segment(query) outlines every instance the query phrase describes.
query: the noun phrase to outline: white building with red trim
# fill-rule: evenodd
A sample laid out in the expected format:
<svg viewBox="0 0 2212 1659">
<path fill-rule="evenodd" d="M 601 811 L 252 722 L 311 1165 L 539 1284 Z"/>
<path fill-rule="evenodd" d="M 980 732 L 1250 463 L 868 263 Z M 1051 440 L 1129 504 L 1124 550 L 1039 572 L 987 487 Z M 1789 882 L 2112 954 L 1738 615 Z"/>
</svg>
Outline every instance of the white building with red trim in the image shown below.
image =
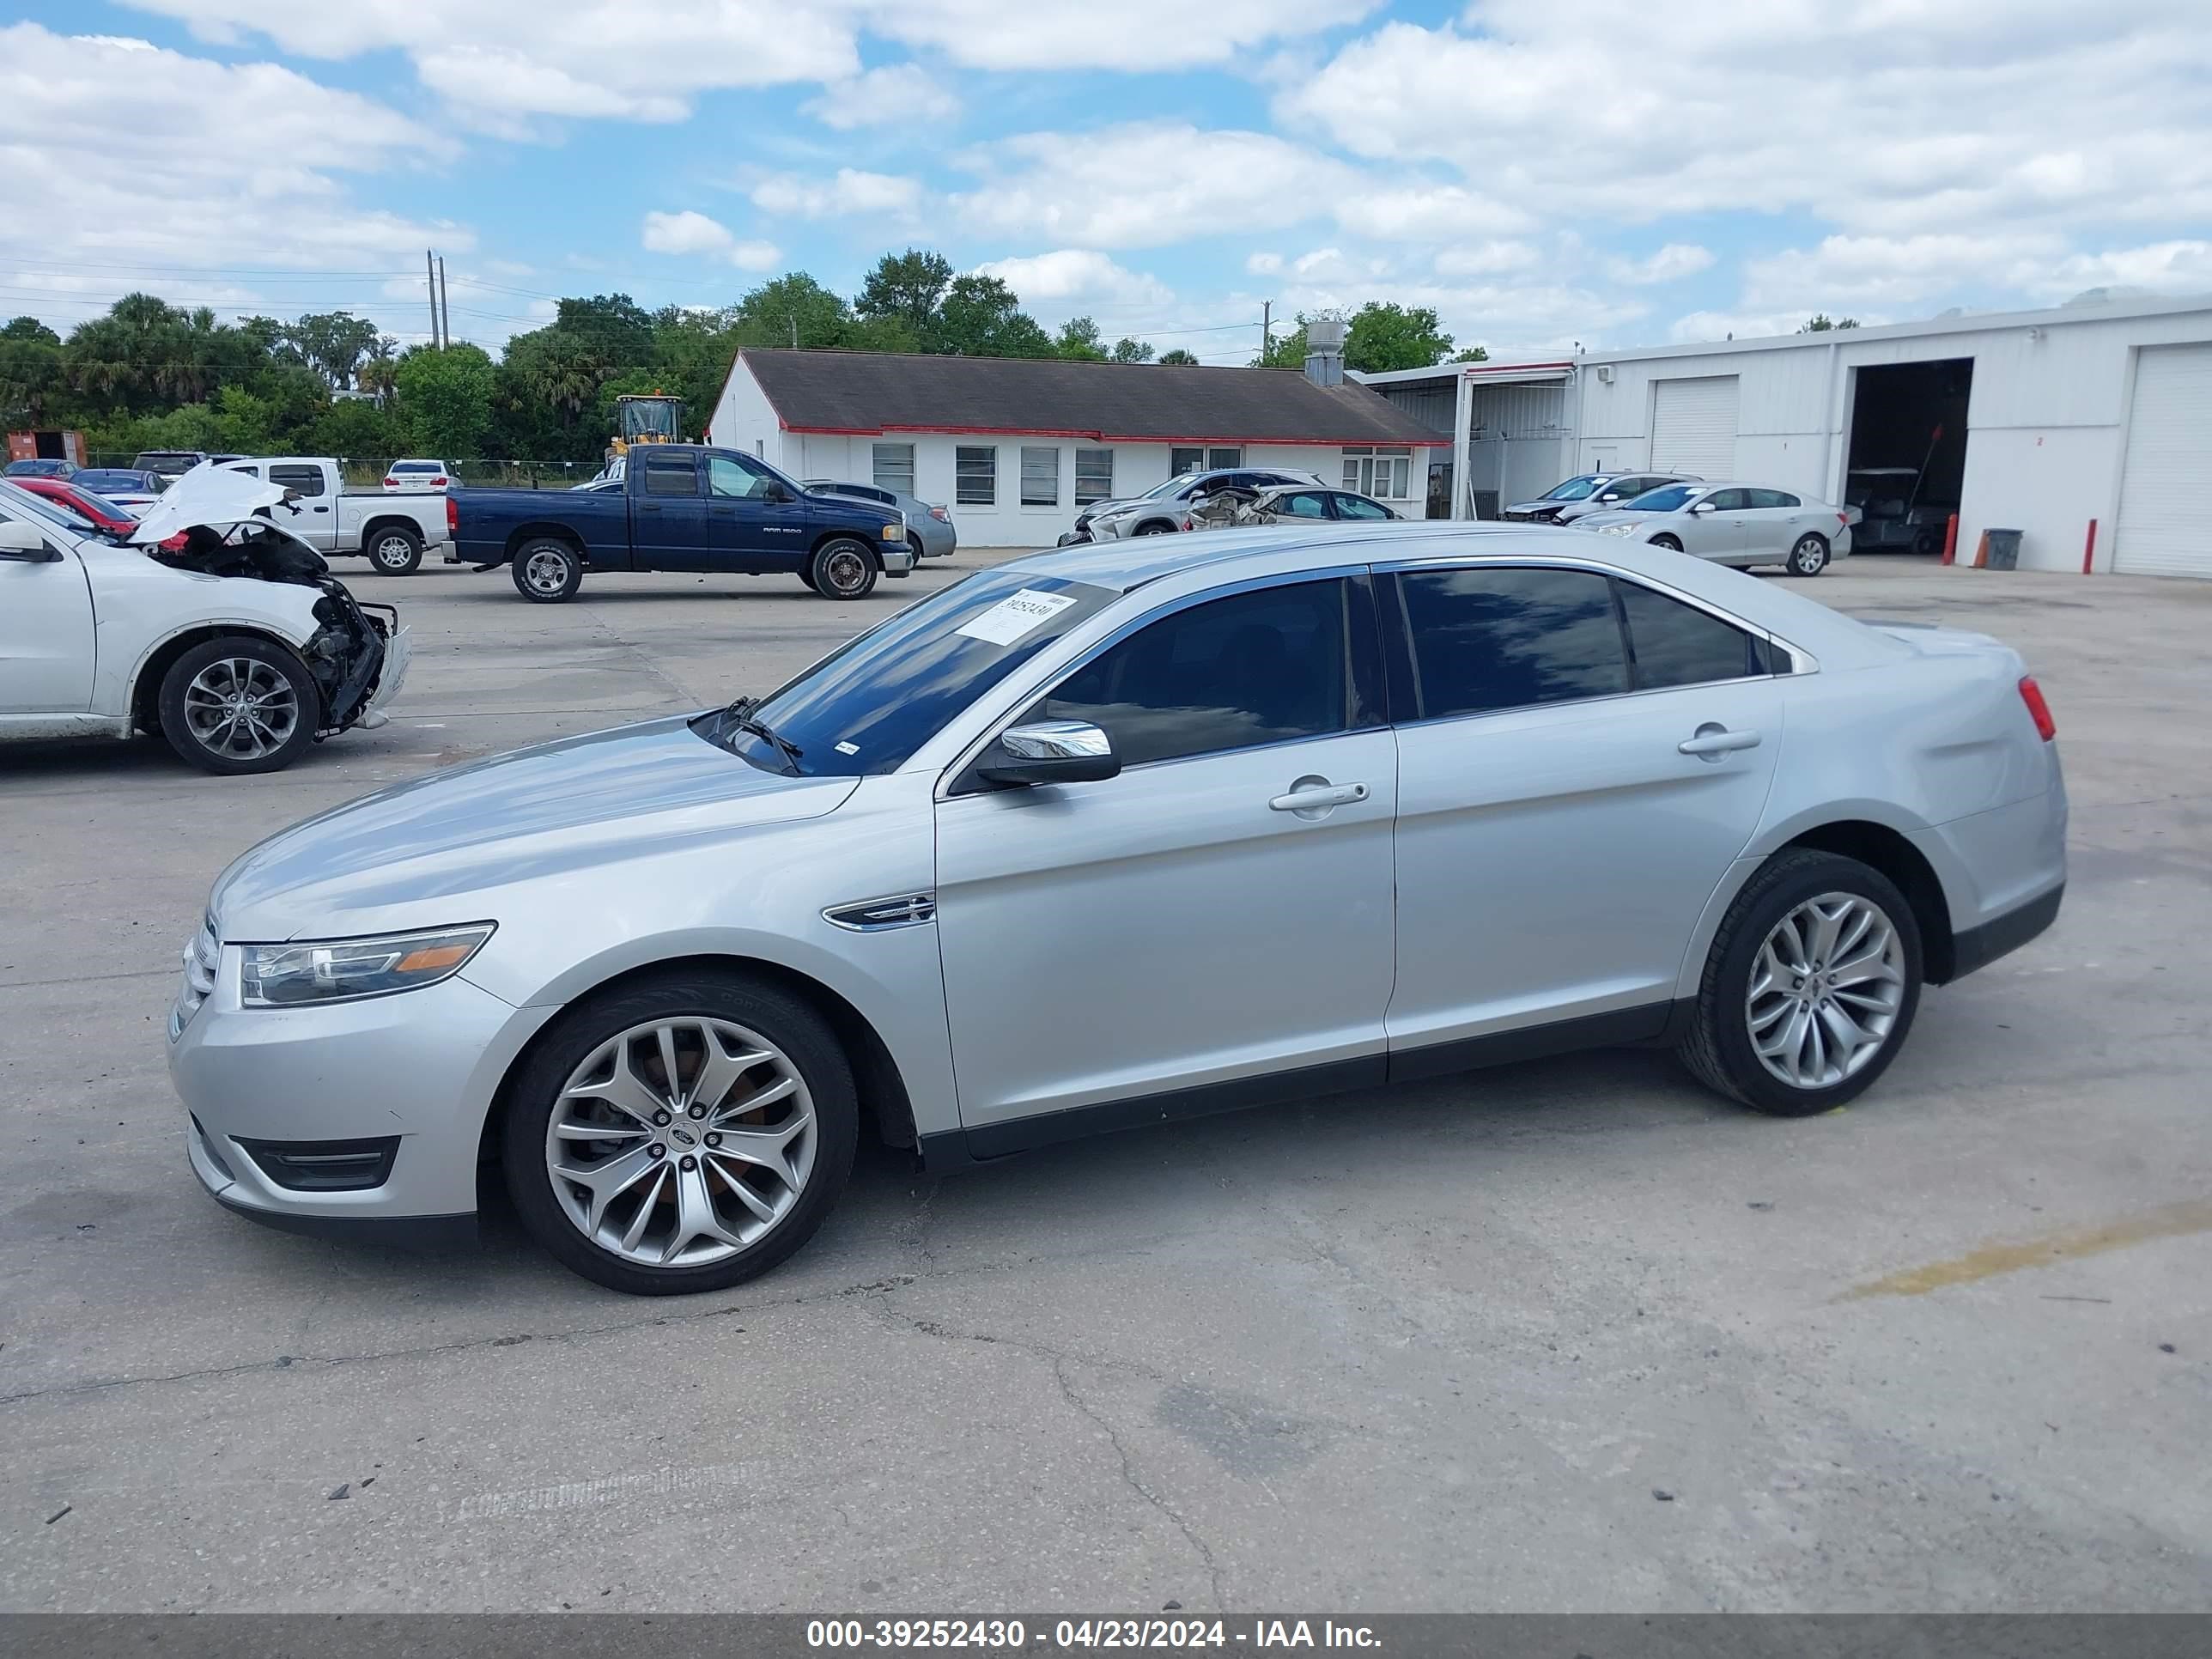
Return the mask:
<svg viewBox="0 0 2212 1659">
<path fill-rule="evenodd" d="M 1186 470 L 1243 466 L 1298 469 L 1385 501 L 1409 517 L 1423 517 L 1430 449 L 1450 441 L 1319 359 L 1307 371 L 746 348 L 737 356 L 706 431 L 708 442 L 757 454 L 799 478 L 869 483 L 949 507 L 965 546 L 1049 546 L 1090 502 L 1136 495 Z"/>
</svg>

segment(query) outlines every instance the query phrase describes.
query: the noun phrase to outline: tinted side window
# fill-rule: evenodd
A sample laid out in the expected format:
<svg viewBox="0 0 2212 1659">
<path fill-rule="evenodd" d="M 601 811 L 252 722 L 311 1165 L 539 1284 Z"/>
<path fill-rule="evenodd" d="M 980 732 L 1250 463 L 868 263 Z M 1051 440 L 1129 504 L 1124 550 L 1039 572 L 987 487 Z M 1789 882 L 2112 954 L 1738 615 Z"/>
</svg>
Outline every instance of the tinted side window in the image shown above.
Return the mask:
<svg viewBox="0 0 2212 1659">
<path fill-rule="evenodd" d="M 292 490 L 302 497 L 319 497 L 325 494 L 325 479 L 321 468 L 307 465 L 272 465 L 268 468 L 268 480 L 271 484 Z"/>
<path fill-rule="evenodd" d="M 1318 492 L 1303 491 L 1277 497 L 1273 504 L 1273 512 L 1282 516 L 1324 520 L 1328 516 L 1322 495 Z"/>
<path fill-rule="evenodd" d="M 1634 583 L 1624 581 L 1617 584 L 1626 619 L 1638 689 L 1651 689 L 1689 685 L 1735 678 L 1763 672 L 1753 653 L 1753 636 L 1717 617 Z"/>
<path fill-rule="evenodd" d="M 1772 489 L 1755 489 L 1747 492 L 1752 507 L 1761 509 L 1783 509 L 1796 508 L 1801 505 L 1800 499 L 1795 495 Z"/>
<path fill-rule="evenodd" d="M 643 493 L 649 495 L 664 496 L 692 496 L 697 494 L 696 463 L 692 456 L 672 457 L 647 455 L 644 465 Z"/>
<path fill-rule="evenodd" d="M 1750 492 L 1743 489 L 1726 489 L 1715 492 L 1707 498 L 1716 511 L 1726 513 L 1747 510 L 1751 505 Z"/>
<path fill-rule="evenodd" d="M 1264 589 L 1194 605 L 1152 623 L 1084 666 L 1042 700 L 1028 717 L 1084 720 L 1106 729 L 1125 766 L 1334 733 L 1348 729 L 1347 690 L 1351 677 L 1344 581 L 1327 580 Z"/>
<path fill-rule="evenodd" d="M 1407 573 L 1398 580 L 1414 663 L 1414 719 L 1433 719 L 1620 693 L 1631 689 L 1629 668 L 1608 581 L 1596 573 L 1536 568 L 1476 568 Z"/>
</svg>

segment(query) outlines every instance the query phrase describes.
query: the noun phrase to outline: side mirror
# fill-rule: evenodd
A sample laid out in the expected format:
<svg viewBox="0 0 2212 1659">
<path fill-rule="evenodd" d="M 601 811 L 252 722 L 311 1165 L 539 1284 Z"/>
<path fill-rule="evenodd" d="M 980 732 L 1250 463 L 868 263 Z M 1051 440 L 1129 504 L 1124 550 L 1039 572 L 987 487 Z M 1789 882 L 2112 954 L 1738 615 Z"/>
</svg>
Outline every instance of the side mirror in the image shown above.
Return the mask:
<svg viewBox="0 0 2212 1659">
<path fill-rule="evenodd" d="M 794 499 L 791 491 L 779 483 L 769 482 L 763 493 L 763 499 L 772 504 L 787 504 Z"/>
<path fill-rule="evenodd" d="M 1717 509 L 1711 500 L 1701 500 L 1692 505 L 1691 510 L 1693 515 L 1711 514 Z"/>
<path fill-rule="evenodd" d="M 33 525 L 19 521 L 0 522 L 0 559 L 18 562 L 34 563 L 58 562 L 62 555 L 47 544 L 41 532 Z"/>
<path fill-rule="evenodd" d="M 1617 502 L 1623 497 L 1616 492 L 1608 492 L 1600 495 L 1599 499 L 1600 504 Z"/>
<path fill-rule="evenodd" d="M 989 782 L 1005 787 L 1102 781 L 1117 775 L 1121 767 L 1106 732 L 1093 724 L 1079 720 L 1046 720 L 1012 727 L 1004 732 L 975 767 L 976 775 Z"/>
</svg>

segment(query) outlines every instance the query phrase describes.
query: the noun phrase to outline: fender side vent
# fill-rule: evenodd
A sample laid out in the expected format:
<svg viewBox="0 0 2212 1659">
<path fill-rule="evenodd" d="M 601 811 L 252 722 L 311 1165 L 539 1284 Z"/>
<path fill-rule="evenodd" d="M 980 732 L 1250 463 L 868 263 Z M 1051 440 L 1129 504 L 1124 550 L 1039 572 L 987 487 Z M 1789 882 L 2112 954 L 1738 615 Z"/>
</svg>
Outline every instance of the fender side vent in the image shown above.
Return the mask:
<svg viewBox="0 0 2212 1659">
<path fill-rule="evenodd" d="M 919 893 L 878 899 L 823 911 L 824 918 L 834 925 L 852 931 L 867 933 L 928 923 L 934 921 L 936 907 L 933 893 Z"/>
</svg>

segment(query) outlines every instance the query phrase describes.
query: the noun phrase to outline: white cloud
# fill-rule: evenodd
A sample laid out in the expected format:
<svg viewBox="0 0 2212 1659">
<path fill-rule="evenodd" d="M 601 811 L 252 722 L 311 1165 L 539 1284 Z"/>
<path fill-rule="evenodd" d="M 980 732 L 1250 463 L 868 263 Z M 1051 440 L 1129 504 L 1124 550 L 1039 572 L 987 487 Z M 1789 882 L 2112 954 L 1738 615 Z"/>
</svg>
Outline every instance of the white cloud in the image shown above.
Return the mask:
<svg viewBox="0 0 2212 1659">
<path fill-rule="evenodd" d="M 1339 223 L 1353 233 L 1384 240 L 1432 240 L 1522 229 L 1534 222 L 1528 214 L 1486 195 L 1454 185 L 1389 185 L 1377 179 L 1332 205 Z"/>
<path fill-rule="evenodd" d="M 1035 256 L 1012 258 L 979 264 L 976 273 L 1000 278 L 1021 297 L 1026 307 L 1079 311 L 1089 306 L 1142 307 L 1167 305 L 1175 298 L 1171 290 L 1152 276 L 1128 270 L 1105 255 L 1091 250 L 1066 249 Z"/>
<path fill-rule="evenodd" d="M 781 260 L 781 250 L 774 244 L 760 240 L 740 240 L 721 222 L 692 210 L 678 212 L 647 211 L 642 222 L 641 245 L 647 251 L 678 256 L 713 255 L 745 270 L 757 270 L 773 268 Z"/>
<path fill-rule="evenodd" d="M 295 0 L 127 0 L 140 8 L 182 21 L 203 38 L 233 46 L 260 35 L 301 56 L 342 59 L 385 49 L 407 53 L 422 82 L 451 100 L 456 114 L 472 124 L 521 131 L 532 119 L 609 117 L 642 121 L 682 120 L 705 92 L 810 82 L 842 85 L 862 77 L 857 40 L 861 33 L 933 50 L 960 67 L 989 70 L 1154 70 L 1232 63 L 1261 45 L 1358 21 L 1375 0 L 1217 0 L 1196 27 L 1184 0 L 1029 0 L 1015 9 L 997 0 L 832 0 L 798 6 L 771 0 L 662 0 L 645 12 L 621 0 L 352 0 L 343 4 Z"/>
<path fill-rule="evenodd" d="M 2212 208 L 2212 46 L 2201 0 L 2117 0 L 2087 9 L 2071 0 L 1902 0 L 1854 9 L 1791 0 L 1712 0 L 1674 12 L 1656 29 L 1644 0 L 1473 0 L 1459 25 L 1391 22 L 1342 48 L 1318 74 L 1277 94 L 1277 113 L 1370 159 L 1449 164 L 1484 192 L 1529 214 L 1597 213 L 1638 223 L 1687 212 L 1812 212 L 1859 234 L 1993 229 L 2030 216 L 2047 224 L 2105 219 L 2203 223 Z M 1632 66 L 1591 81 L 1593 42 L 1635 40 Z"/>
<path fill-rule="evenodd" d="M 1608 262 L 1608 272 L 1616 281 L 1632 285 L 1651 285 L 1675 281 L 1711 268 L 1716 258 L 1710 250 L 1694 244 L 1668 243 L 1644 259 L 1636 260 L 1617 258 Z"/>
<path fill-rule="evenodd" d="M 802 106 L 806 113 L 841 131 L 880 125 L 945 125 L 958 117 L 960 100 L 916 64 L 904 64 L 875 68 L 853 79 L 834 84 Z"/>
<path fill-rule="evenodd" d="M 814 219 L 866 216 L 903 221 L 921 206 L 921 185 L 913 178 L 873 173 L 846 167 L 827 179 L 793 174 L 771 175 L 753 184 L 750 199 L 763 211 Z"/>
<path fill-rule="evenodd" d="M 9 269 L 10 285 L 25 291 L 9 307 L 38 313 L 64 331 L 132 287 L 155 289 L 179 304 L 208 304 L 222 310 L 338 308 L 357 296 L 320 282 L 321 302 L 304 301 L 282 280 L 191 276 L 185 267 L 246 266 L 271 270 L 419 269 L 423 246 L 434 243 L 450 256 L 468 252 L 475 238 L 462 227 L 362 208 L 350 198 L 342 175 L 419 166 L 452 155 L 447 139 L 369 98 L 330 88 L 273 64 L 222 64 L 131 40 L 59 35 L 29 22 L 0 29 L 0 218 L 26 230 L 12 240 L 38 249 Z M 398 329 L 428 332 L 418 276 L 413 307 L 383 307 L 363 301 L 348 307 Z M 68 181 L 65 211 L 53 192 L 56 179 Z M 366 301 L 382 300 L 370 278 Z"/>
<path fill-rule="evenodd" d="M 1249 273 L 1256 275 L 1275 275 L 1282 271 L 1285 261 L 1280 254 L 1270 252 L 1261 252 L 1249 256 L 1245 263 L 1245 269 Z"/>
<path fill-rule="evenodd" d="M 1493 240 L 1477 243 L 1451 246 L 1439 252 L 1433 261 L 1436 271 L 1442 276 L 1491 276 L 1528 269 L 1540 262 L 1542 256 L 1536 248 L 1522 241 Z"/>
</svg>

